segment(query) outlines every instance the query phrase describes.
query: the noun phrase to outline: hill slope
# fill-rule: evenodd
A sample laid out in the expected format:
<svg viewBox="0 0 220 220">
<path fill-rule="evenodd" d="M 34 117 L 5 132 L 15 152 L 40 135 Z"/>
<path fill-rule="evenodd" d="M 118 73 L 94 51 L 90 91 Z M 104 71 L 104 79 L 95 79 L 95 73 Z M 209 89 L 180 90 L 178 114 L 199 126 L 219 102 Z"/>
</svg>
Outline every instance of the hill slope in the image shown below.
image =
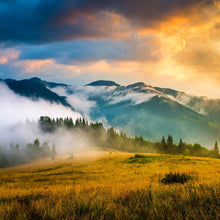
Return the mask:
<svg viewBox="0 0 220 220">
<path fill-rule="evenodd" d="M 69 156 L 56 157 L 53 161 L 49 158 L 12 168 L 0 169 L 0 177 L 1 192 L 0 196 L 1 208 L 1 219 L 8 219 L 111 219 L 145 219 L 147 215 L 151 219 L 201 219 L 201 213 L 204 219 L 220 219 L 220 160 L 203 158 L 163 155 L 141 155 L 145 158 L 137 157 L 133 154 L 129 154 L 117 152 L 99 151 L 93 152 L 89 151 L 88 153 L 74 155 L 74 159 L 70 159 Z M 176 165 L 178 164 L 178 173 L 190 175 L 189 183 L 165 185 L 162 181 L 166 174 L 171 171 L 176 172 Z"/>
</svg>

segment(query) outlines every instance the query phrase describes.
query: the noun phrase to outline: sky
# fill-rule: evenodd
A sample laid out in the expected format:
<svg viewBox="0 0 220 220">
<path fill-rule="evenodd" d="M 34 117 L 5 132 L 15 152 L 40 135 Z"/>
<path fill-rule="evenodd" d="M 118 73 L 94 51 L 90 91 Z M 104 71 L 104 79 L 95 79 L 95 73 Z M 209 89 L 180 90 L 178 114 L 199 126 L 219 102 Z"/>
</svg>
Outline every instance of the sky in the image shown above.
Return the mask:
<svg viewBox="0 0 220 220">
<path fill-rule="evenodd" d="M 220 0 L 120 0 L 11 0 L 0 0 L 0 78 L 11 78 L 18 79 L 29 78 L 37 76 L 45 80 L 68 83 L 74 85 L 82 85 L 97 80 L 112 80 L 122 85 L 126 85 L 141 81 L 153 86 L 167 87 L 197 95 L 220 98 Z"/>
</svg>

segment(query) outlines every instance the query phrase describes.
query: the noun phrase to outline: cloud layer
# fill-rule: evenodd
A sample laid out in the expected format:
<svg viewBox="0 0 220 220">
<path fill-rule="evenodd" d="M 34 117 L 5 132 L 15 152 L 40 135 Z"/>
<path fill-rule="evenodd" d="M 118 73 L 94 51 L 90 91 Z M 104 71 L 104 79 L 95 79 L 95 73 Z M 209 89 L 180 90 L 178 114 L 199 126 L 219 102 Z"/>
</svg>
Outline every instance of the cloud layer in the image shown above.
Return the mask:
<svg viewBox="0 0 220 220">
<path fill-rule="evenodd" d="M 80 38 L 94 38 L 105 37 L 117 32 L 117 25 L 121 20 L 116 15 L 121 16 L 131 21 L 130 23 L 138 26 L 151 25 L 162 20 L 174 15 L 178 15 L 186 12 L 190 14 L 194 8 L 206 7 L 211 5 L 215 5 L 212 0 L 176 0 L 172 1 L 168 0 L 148 0 L 150 1 L 141 0 L 137 2 L 130 0 L 121 0 L 123 1 L 109 0 L 102 1 L 98 0 L 78 0 L 74 1 L 70 0 L 61 1 L 57 0 L 43 0 L 31 1 L 27 4 L 26 2 L 21 0 L 11 1 L 0 0 L 1 12 L 0 19 L 5 22 L 1 22 L 0 27 L 1 33 L 0 40 L 5 41 L 25 42 L 29 43 L 33 42 L 35 43 L 50 42 L 75 39 Z"/>
<path fill-rule="evenodd" d="M 66 0 L 62 1 L 56 0 L 31 0 L 27 2 L 23 0 L 8 1 L 0 0 L 0 17 L 1 21 L 0 26 L 0 77 L 23 78 L 31 76 L 38 76 L 48 80 L 68 82 L 72 84 L 87 83 L 91 80 L 106 79 L 118 81 L 123 84 L 141 81 L 157 86 L 170 87 L 199 95 L 220 97 L 219 85 L 220 81 L 219 64 L 220 52 L 219 48 L 220 26 L 220 12 L 219 1 L 215 0 L 141 0 L 137 2 L 130 0 L 117 1 L 113 0 Z"/>
</svg>

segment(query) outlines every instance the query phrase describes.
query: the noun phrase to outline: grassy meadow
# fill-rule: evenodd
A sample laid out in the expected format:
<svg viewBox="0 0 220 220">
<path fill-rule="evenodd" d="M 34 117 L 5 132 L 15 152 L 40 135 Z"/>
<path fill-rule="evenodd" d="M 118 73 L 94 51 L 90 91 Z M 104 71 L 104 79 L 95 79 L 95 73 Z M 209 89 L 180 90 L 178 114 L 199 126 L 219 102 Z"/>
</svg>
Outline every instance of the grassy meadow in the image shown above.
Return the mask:
<svg viewBox="0 0 220 220">
<path fill-rule="evenodd" d="M 220 219 L 220 160 L 218 159 L 176 156 L 172 155 L 163 155 L 143 154 L 136 155 L 131 153 L 112 152 L 106 151 L 92 151 L 87 153 L 76 154 L 73 158 L 69 156 L 63 156 L 57 157 L 53 160 L 49 158 L 38 160 L 31 163 L 14 167 L 0 169 L 0 219 L 75 219 Z M 175 173 L 187 175 L 189 177 L 185 183 L 166 182 L 164 179 L 168 173 Z"/>
</svg>

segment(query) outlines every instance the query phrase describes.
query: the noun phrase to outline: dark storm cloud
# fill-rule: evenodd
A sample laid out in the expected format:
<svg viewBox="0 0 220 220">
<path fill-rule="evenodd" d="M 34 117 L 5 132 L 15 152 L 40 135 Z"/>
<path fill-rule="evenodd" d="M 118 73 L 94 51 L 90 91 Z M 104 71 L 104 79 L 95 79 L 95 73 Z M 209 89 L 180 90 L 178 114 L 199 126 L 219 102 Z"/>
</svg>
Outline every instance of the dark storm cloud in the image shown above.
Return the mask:
<svg viewBox="0 0 220 220">
<path fill-rule="evenodd" d="M 213 5 L 213 0 L 146 0 L 141 0 L 137 1 L 129 0 L 122 0 L 117 6 L 114 10 L 135 22 L 136 22 L 140 25 L 143 25 L 161 21 L 161 19 L 165 19 L 173 15 L 181 13 L 185 13 L 186 16 L 191 10 L 191 9 L 203 7 L 210 5 Z"/>
<path fill-rule="evenodd" d="M 47 42 L 64 40 L 70 37 L 78 38 L 89 35 L 94 36 L 98 34 L 93 32 L 87 33 L 86 27 L 82 27 L 80 24 L 72 25 L 65 25 L 67 24 L 59 25 L 56 24 L 56 16 L 60 16 L 61 18 L 67 14 L 69 10 L 67 7 L 66 12 L 60 3 L 58 3 L 62 1 L 42 0 L 44 1 L 38 1 L 36 4 L 24 3 L 21 1 L 17 1 L 11 2 L 1 1 L 0 6 L 1 10 L 0 17 L 1 22 L 0 25 L 0 40 L 5 41 L 14 41 L 32 43 L 32 42 L 39 43 Z M 77 7 L 71 9 L 74 10 L 78 10 Z"/>
<path fill-rule="evenodd" d="M 113 12 L 121 15 L 129 20 L 131 24 L 139 26 L 151 25 L 176 13 L 187 12 L 189 13 L 190 9 L 202 6 L 205 7 L 210 4 L 213 4 L 213 0 L 141 0 L 137 1 L 131 0 L 62 0 L 31 0 L 27 1 L 21 0 L 0 0 L 0 41 L 35 43 L 45 43 L 57 41 L 63 41 L 77 39 L 108 37 L 113 30 L 114 29 L 109 28 L 111 25 L 107 23 L 105 28 L 100 28 L 100 25 L 96 25 L 95 21 L 91 22 L 89 16 L 95 17 L 99 11 L 104 11 Z M 103 25 L 106 22 L 104 18 Z"/>
</svg>

